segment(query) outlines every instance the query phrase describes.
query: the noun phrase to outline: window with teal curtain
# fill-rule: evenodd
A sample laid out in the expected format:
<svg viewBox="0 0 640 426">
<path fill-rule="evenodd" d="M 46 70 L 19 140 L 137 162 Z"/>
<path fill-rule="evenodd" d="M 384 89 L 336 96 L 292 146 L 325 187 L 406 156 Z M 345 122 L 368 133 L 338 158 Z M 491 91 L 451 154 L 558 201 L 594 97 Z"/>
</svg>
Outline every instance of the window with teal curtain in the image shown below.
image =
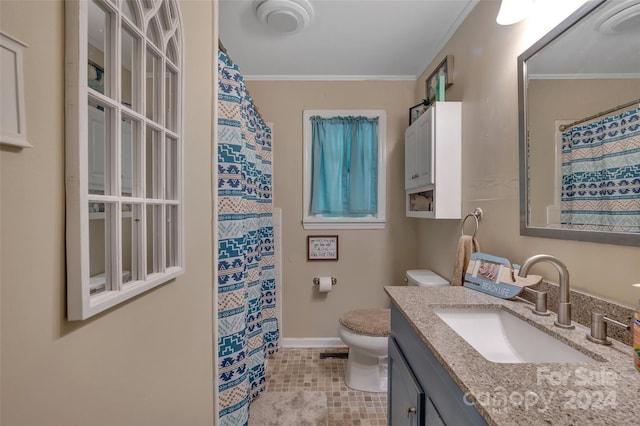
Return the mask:
<svg viewBox="0 0 640 426">
<path fill-rule="evenodd" d="M 310 211 L 311 215 L 322 215 L 328 217 L 364 217 L 378 214 L 378 119 L 361 116 L 353 116 L 324 118 L 319 116 L 311 116 L 312 138 L 311 200 Z"/>
</svg>

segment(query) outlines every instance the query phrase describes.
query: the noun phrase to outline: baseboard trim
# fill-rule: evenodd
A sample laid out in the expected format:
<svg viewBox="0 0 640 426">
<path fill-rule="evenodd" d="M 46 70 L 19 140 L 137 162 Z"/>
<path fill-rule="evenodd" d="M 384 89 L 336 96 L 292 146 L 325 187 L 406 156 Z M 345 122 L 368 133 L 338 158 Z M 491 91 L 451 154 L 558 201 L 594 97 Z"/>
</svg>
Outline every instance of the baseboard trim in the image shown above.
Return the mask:
<svg viewBox="0 0 640 426">
<path fill-rule="evenodd" d="M 334 337 L 332 338 L 282 338 L 282 347 L 285 348 L 342 348 L 347 347 L 342 341 L 339 337 Z"/>
</svg>

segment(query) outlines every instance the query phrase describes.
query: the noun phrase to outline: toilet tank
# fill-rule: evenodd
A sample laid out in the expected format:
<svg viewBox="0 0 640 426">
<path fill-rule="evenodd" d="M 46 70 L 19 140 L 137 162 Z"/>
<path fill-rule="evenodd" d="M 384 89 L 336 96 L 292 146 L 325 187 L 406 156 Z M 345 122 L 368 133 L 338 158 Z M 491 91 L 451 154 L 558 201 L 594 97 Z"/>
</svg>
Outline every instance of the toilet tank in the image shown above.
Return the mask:
<svg viewBox="0 0 640 426">
<path fill-rule="evenodd" d="M 408 286 L 422 286 L 426 287 L 431 286 L 443 286 L 451 284 L 442 277 L 435 273 L 430 270 L 406 270 L 406 276 L 405 280 Z"/>
</svg>

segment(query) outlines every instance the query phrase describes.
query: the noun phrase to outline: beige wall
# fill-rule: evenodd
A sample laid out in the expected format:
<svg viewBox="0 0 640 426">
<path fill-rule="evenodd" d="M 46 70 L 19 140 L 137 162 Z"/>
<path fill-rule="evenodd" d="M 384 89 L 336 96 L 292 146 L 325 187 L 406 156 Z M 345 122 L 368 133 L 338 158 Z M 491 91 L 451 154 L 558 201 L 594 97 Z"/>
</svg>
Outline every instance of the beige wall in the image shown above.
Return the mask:
<svg viewBox="0 0 640 426">
<path fill-rule="evenodd" d="M 550 22 L 541 20 L 550 16 L 542 14 L 512 26 L 500 26 L 495 23 L 499 2 L 481 1 L 420 79 L 414 99 L 424 98 L 424 80 L 446 53 L 454 55 L 454 84 L 446 92 L 447 100 L 463 101 L 463 213 L 481 207 L 485 214 L 478 236 L 483 251 L 508 258 L 519 264 L 528 256 L 543 252 L 557 256 L 566 263 L 571 273 L 571 287 L 632 306 L 640 294 L 629 285 L 640 281 L 639 248 L 519 236 L 518 147 L 517 87 L 516 68 L 516 57 L 549 30 Z M 419 224 L 419 265 L 429 267 L 450 278 L 452 274 L 454 254 L 459 232 L 459 222 L 424 220 Z M 545 273 L 552 281 L 558 281 L 552 270 L 545 266 L 534 269 L 534 273 Z"/>
<path fill-rule="evenodd" d="M 416 267 L 416 254 L 415 219 L 406 219 L 404 209 L 404 131 L 407 127 L 409 106 L 413 105 L 415 82 L 260 82 L 247 82 L 249 91 L 265 120 L 273 122 L 274 140 L 274 206 L 282 208 L 283 264 L 283 337 L 288 338 L 313 337 L 337 337 L 338 315 L 349 309 L 388 306 L 388 301 L 382 286 L 403 283 L 404 270 Z M 383 109 L 387 111 L 387 224 L 385 230 L 306 231 L 302 229 L 302 113 L 304 109 Z M 307 262 L 306 257 L 306 236 L 339 234 L 339 261 Z M 312 283 L 313 278 L 326 275 L 336 277 L 338 281 L 332 292 L 320 294 Z"/>
<path fill-rule="evenodd" d="M 213 67 L 213 4 L 205 1 L 182 1 L 181 6 L 184 22 L 186 51 L 185 160 L 186 263 L 186 273 L 168 284 L 84 322 L 66 322 L 65 317 L 64 81 L 64 4 L 60 1 L 4 1 L 0 2 L 1 30 L 30 44 L 25 53 L 25 82 L 28 134 L 32 149 L 0 148 L 0 305 L 1 325 L 0 356 L 1 423 L 8 426 L 45 425 L 213 425 L 212 354 L 211 131 L 211 98 Z"/>
</svg>

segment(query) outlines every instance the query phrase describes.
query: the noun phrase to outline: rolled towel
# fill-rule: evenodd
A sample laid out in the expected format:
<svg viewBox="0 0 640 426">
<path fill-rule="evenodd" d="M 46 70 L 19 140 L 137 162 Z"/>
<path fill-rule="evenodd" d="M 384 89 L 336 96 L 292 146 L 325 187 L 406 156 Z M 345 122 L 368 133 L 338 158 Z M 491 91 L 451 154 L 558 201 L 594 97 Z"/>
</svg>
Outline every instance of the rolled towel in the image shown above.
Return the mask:
<svg viewBox="0 0 640 426">
<path fill-rule="evenodd" d="M 464 282 L 464 278 L 471 254 L 480 251 L 479 243 L 475 238 L 470 235 L 462 235 L 459 240 L 457 248 L 453 277 L 451 281 L 451 285 L 456 286 L 461 286 Z"/>
</svg>

